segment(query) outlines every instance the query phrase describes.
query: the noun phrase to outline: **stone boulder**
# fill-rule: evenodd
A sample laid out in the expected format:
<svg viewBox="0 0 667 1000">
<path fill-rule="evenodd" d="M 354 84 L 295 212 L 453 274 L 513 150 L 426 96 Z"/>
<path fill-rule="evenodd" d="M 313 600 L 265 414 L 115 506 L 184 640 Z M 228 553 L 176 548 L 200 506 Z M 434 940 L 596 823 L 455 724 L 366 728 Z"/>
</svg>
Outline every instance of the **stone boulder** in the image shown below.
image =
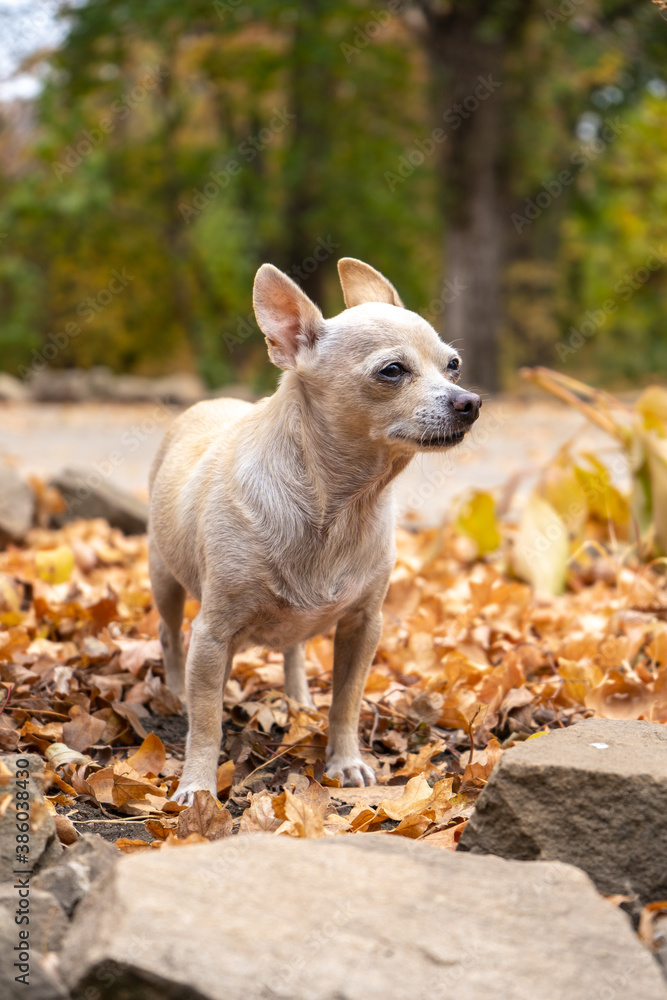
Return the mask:
<svg viewBox="0 0 667 1000">
<path fill-rule="evenodd" d="M 15 870 L 24 869 L 34 873 L 58 857 L 62 849 L 56 831 L 54 819 L 44 800 L 44 764 L 36 754 L 12 754 L 2 754 L 0 773 L 0 798 L 9 793 L 9 806 L 2 812 L 0 820 L 0 881 L 12 880 Z M 17 828 L 17 808 L 19 802 L 16 796 L 17 790 L 28 792 L 29 812 L 28 852 L 29 864 L 17 864 Z M 29 777 L 27 790 L 20 786 L 17 776 L 17 761 L 28 761 Z M 9 778 L 6 774 L 5 767 L 9 772 Z"/>
<path fill-rule="evenodd" d="M 21 542 L 32 525 L 35 511 L 35 498 L 33 492 L 16 471 L 8 467 L 0 465 L 0 547 L 4 547 L 10 542 Z"/>
<path fill-rule="evenodd" d="M 208 397 L 208 389 L 199 377 L 191 373 L 177 373 L 154 380 L 154 397 L 167 405 L 182 406 L 188 406 Z"/>
<path fill-rule="evenodd" d="M 51 894 L 57 901 L 67 916 L 71 917 L 75 907 L 97 881 L 108 872 L 121 855 L 119 849 L 98 835 L 83 834 L 76 843 L 64 850 L 56 862 L 41 872 L 31 883 L 35 887 Z"/>
<path fill-rule="evenodd" d="M 91 398 L 91 388 L 89 375 L 87 371 L 75 368 L 67 369 L 53 369 L 47 368 L 35 373 L 30 381 L 30 389 L 33 400 L 40 402 L 81 402 Z"/>
<path fill-rule="evenodd" d="M 557 860 L 573 864 L 588 873 L 602 894 L 635 893 L 645 902 L 667 899 L 667 726 L 647 722 L 590 719 L 515 746 L 504 754 L 479 799 L 474 813 L 464 830 L 457 850 L 524 860 Z"/>
<path fill-rule="evenodd" d="M 122 857 L 79 904 L 61 954 L 61 973 L 77 998 L 105 982 L 104 1000 L 246 1000 L 251 997 L 279 1000 L 403 1000 L 407 997 L 476 1000 L 536 1000 L 586 1000 L 609 997 L 619 1000 L 666 1000 L 667 991 L 656 963 L 635 935 L 626 916 L 597 895 L 588 878 L 577 869 L 557 863 L 526 864 L 435 849 L 417 842 L 382 834 L 333 837 L 308 841 L 258 834 Z"/>
<path fill-rule="evenodd" d="M 5 1000 L 17 1000 L 22 997 L 31 1000 L 65 1000 L 69 995 L 60 977 L 57 951 L 61 946 L 68 924 L 65 915 L 53 896 L 29 885 L 29 924 L 15 922 L 19 888 L 11 884 L 0 886 L 0 995 Z M 19 978 L 27 976 L 27 982 Z"/>
<path fill-rule="evenodd" d="M 52 479 L 50 485 L 58 489 L 67 505 L 64 513 L 55 517 L 53 522 L 59 525 L 66 521 L 80 519 L 105 518 L 111 525 L 119 528 L 127 535 L 141 534 L 146 531 L 148 520 L 148 504 L 105 479 L 101 472 L 93 467 L 88 468 L 78 467 L 65 469 Z"/>
</svg>

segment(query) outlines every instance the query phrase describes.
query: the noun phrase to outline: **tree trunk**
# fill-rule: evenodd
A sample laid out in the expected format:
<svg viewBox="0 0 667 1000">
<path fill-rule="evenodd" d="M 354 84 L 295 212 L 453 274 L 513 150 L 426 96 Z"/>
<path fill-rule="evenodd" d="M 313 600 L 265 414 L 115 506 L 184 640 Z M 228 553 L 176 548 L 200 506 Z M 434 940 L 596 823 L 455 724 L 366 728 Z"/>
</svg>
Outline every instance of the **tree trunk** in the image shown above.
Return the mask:
<svg viewBox="0 0 667 1000">
<path fill-rule="evenodd" d="M 320 51 L 321 18 L 327 11 L 328 0 L 304 0 L 299 6 L 290 58 L 288 111 L 295 116 L 291 126 L 291 145 L 287 163 L 285 180 L 287 191 L 286 205 L 287 247 L 285 270 L 320 308 L 324 306 L 324 269 L 313 255 L 317 248 L 317 238 L 324 235 L 318 228 L 318 221 L 322 216 L 322 204 L 327 194 L 324 182 L 324 167 L 330 155 L 330 131 L 325 120 L 332 103 L 332 84 L 328 65 L 322 61 Z"/>
<path fill-rule="evenodd" d="M 437 89 L 437 123 L 446 133 L 440 166 L 445 217 L 445 268 L 443 292 L 443 336 L 462 351 L 464 383 L 469 387 L 486 391 L 497 390 L 500 382 L 498 333 L 501 317 L 500 286 L 506 218 L 503 176 L 503 131 L 504 121 L 502 74 L 506 46 L 503 37 L 480 38 L 481 11 L 472 3 L 467 10 L 441 15 L 430 14 L 427 46 Z"/>
</svg>

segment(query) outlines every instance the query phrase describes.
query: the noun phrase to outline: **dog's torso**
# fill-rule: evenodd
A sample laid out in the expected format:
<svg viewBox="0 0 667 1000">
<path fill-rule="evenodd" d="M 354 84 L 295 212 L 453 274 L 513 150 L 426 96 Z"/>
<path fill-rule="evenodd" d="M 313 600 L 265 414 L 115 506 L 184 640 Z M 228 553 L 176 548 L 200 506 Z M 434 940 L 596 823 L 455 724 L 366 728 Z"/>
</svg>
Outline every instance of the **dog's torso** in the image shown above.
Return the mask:
<svg viewBox="0 0 667 1000">
<path fill-rule="evenodd" d="M 345 612 L 364 602 L 370 592 L 383 591 L 394 561 L 394 523 L 392 490 L 387 488 L 361 510 L 353 502 L 329 519 L 322 514 L 317 491 L 285 426 L 272 437 L 261 434 L 266 399 L 254 405 L 236 400 L 219 400 L 197 404 L 175 421 L 155 461 L 151 476 L 151 536 L 171 574 L 200 601 L 213 594 L 219 606 L 206 609 L 236 649 L 249 644 L 283 649 L 329 630 Z"/>
</svg>

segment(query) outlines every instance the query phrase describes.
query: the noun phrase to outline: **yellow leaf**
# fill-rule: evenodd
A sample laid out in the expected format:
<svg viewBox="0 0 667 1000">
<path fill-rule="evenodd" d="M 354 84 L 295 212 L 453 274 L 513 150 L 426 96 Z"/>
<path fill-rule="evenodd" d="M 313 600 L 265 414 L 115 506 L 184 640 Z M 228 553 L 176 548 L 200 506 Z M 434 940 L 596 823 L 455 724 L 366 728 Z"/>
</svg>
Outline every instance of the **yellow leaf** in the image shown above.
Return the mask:
<svg viewBox="0 0 667 1000">
<path fill-rule="evenodd" d="M 667 443 L 645 434 L 644 441 L 647 457 L 651 487 L 652 513 L 656 536 L 662 550 L 667 552 Z"/>
<path fill-rule="evenodd" d="M 513 554 L 513 565 L 518 576 L 530 583 L 538 593 L 553 595 L 560 593 L 564 589 L 567 565 L 569 556 L 569 546 L 566 526 L 552 506 L 545 500 L 533 493 L 525 507 L 521 517 Z"/>
<path fill-rule="evenodd" d="M 431 799 L 433 792 L 427 781 L 421 774 L 410 779 L 405 787 L 403 795 L 400 800 L 385 800 L 381 802 L 379 808 L 385 813 L 388 818 L 395 820 L 402 820 L 411 813 L 426 806 L 427 802 Z"/>
<path fill-rule="evenodd" d="M 657 386 L 649 386 L 640 396 L 636 404 L 636 409 L 643 416 L 644 425 L 647 430 L 657 431 L 659 435 L 663 436 L 667 435 L 667 389 Z"/>
<path fill-rule="evenodd" d="M 585 661 L 579 662 L 561 657 L 558 661 L 558 672 L 565 682 L 564 687 L 570 697 L 579 704 L 583 704 L 587 694 L 593 688 L 600 684 L 604 676 L 603 671 L 596 665 Z"/>
<path fill-rule="evenodd" d="M 586 520 L 588 507 L 584 490 L 576 475 L 573 460 L 568 450 L 565 446 L 547 467 L 540 480 L 539 491 L 541 495 L 554 509 L 558 515 L 566 519 L 568 524 L 575 531 L 582 527 Z"/>
<path fill-rule="evenodd" d="M 495 512 L 495 500 L 489 492 L 476 492 L 460 511 L 456 524 L 459 530 L 473 538 L 477 545 L 480 556 L 493 551 L 499 547 L 501 539 Z"/>
<path fill-rule="evenodd" d="M 626 524 L 629 518 L 629 506 L 628 502 L 618 489 L 611 484 L 609 471 L 606 466 L 590 453 L 586 453 L 584 457 L 591 467 L 590 469 L 577 465 L 574 470 L 576 477 L 584 492 L 591 515 L 603 522 L 610 520 L 618 524 Z"/>
<path fill-rule="evenodd" d="M 286 788 L 285 793 L 285 808 L 286 820 L 276 832 L 283 833 L 302 838 L 319 838 L 325 836 L 323 811 L 319 809 L 315 810 L 305 795 L 295 795 Z"/>
<path fill-rule="evenodd" d="M 56 584 L 67 582 L 71 575 L 75 564 L 74 555 L 70 547 L 65 544 L 54 549 L 37 551 L 34 556 L 37 575 L 47 583 Z"/>
</svg>

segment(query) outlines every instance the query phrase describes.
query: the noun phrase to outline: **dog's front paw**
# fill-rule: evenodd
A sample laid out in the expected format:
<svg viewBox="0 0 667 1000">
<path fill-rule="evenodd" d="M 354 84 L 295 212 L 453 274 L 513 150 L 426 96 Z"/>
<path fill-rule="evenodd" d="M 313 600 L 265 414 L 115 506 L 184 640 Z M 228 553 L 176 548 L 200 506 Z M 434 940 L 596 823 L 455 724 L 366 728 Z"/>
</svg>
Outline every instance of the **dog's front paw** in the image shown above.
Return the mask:
<svg viewBox="0 0 667 1000">
<path fill-rule="evenodd" d="M 210 792 L 215 799 L 217 796 L 216 782 L 194 780 L 185 782 L 181 780 L 175 792 L 173 792 L 169 799 L 183 805 L 189 806 L 193 805 L 195 792 L 201 790 L 206 790 Z"/>
<path fill-rule="evenodd" d="M 375 774 L 372 768 L 363 762 L 359 756 L 341 756 L 333 755 L 326 765 L 325 772 L 328 778 L 339 780 L 343 786 L 361 787 L 375 785 Z"/>
</svg>

